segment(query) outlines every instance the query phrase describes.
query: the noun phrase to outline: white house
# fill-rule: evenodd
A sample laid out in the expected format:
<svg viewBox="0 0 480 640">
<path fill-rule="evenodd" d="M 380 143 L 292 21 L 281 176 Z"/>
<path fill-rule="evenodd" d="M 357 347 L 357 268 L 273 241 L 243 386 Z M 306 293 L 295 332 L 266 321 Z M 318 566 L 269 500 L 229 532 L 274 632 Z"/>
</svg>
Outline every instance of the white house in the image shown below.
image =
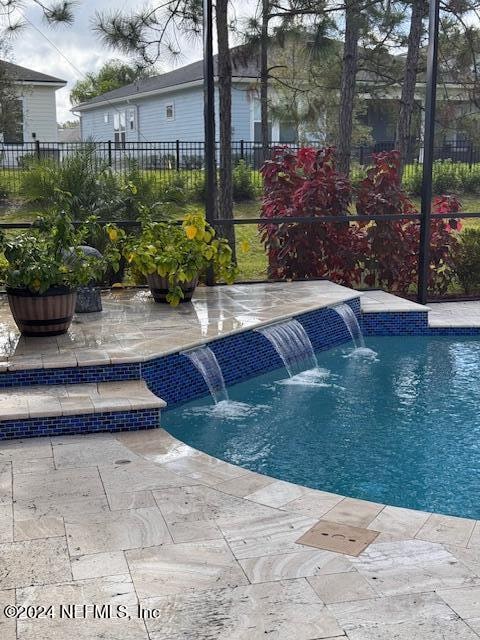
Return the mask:
<svg viewBox="0 0 480 640">
<path fill-rule="evenodd" d="M 58 142 L 58 136 L 56 106 L 56 91 L 66 85 L 66 81 L 49 75 L 1 60 L 0 65 L 6 68 L 6 75 L 11 83 L 17 97 L 17 109 L 9 105 L 9 112 L 7 117 L 3 116 L 1 120 L 4 131 L 0 131 L 0 141 L 5 145 L 20 145 L 37 141 L 44 142 Z"/>
</svg>

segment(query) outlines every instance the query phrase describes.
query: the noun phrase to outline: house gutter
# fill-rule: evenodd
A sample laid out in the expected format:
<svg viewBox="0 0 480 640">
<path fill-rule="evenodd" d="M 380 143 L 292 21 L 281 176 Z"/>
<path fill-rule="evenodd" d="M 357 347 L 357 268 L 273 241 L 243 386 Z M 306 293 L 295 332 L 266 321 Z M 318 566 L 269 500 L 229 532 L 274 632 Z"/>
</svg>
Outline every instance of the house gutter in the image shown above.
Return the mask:
<svg viewBox="0 0 480 640">
<path fill-rule="evenodd" d="M 85 111 L 99 107 L 120 103 L 127 103 L 138 99 L 175 92 L 194 87 L 203 87 L 203 78 L 201 79 L 185 83 L 137 93 L 115 98 L 99 101 L 92 104 L 84 103 L 85 104 L 76 105 L 71 111 L 80 112 Z M 257 81 L 258 77 L 233 77 L 232 79 L 235 84 L 249 84 L 253 81 Z M 218 82 L 218 77 L 216 77 L 215 82 Z"/>
</svg>

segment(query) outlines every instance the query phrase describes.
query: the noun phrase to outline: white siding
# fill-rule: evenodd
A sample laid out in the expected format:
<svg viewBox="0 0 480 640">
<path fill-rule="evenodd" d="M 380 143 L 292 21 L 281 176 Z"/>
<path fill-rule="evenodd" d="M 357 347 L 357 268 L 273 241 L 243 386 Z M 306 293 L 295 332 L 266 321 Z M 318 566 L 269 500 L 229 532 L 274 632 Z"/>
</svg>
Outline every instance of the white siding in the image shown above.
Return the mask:
<svg viewBox="0 0 480 640">
<path fill-rule="evenodd" d="M 19 87 L 18 93 L 23 99 L 24 131 L 24 142 L 31 142 L 36 139 L 42 142 L 57 142 L 58 136 L 56 110 L 56 99 L 54 87 L 35 86 L 29 86 Z"/>
</svg>

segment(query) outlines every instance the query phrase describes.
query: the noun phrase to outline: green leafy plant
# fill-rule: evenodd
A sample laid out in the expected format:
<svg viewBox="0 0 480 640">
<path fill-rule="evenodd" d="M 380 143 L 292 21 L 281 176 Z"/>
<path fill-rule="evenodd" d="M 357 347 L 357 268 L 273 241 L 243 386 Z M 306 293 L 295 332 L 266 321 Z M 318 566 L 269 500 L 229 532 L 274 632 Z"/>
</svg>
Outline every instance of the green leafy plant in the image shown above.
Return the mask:
<svg viewBox="0 0 480 640">
<path fill-rule="evenodd" d="M 75 226 L 66 210 L 57 210 L 40 219 L 28 230 L 13 237 L 0 236 L 0 249 L 4 256 L 0 264 L 0 279 L 9 287 L 16 289 L 27 289 L 33 294 L 42 294 L 53 287 L 65 287 L 70 290 L 89 283 L 100 278 L 109 265 L 118 266 L 120 253 L 115 243 L 111 241 L 109 250 L 102 258 L 86 255 L 81 247 L 85 244 L 86 238 L 94 232 L 98 233 L 98 222 L 96 217 L 90 216 L 82 226 Z M 104 230 L 105 234 L 109 233 L 111 240 L 118 238 L 119 232 L 113 227 Z"/>
<path fill-rule="evenodd" d="M 140 235 L 127 238 L 124 244 L 124 255 L 132 269 L 143 276 L 156 274 L 168 280 L 168 290 L 167 300 L 171 305 L 176 305 L 185 297 L 180 284 L 194 281 L 210 267 L 214 268 L 218 277 L 229 283 L 234 282 L 235 270 L 232 261 L 232 252 L 226 240 L 216 237 L 214 230 L 199 213 L 186 216 L 182 224 L 159 222 L 152 221 L 148 215 L 144 216 Z"/>
<path fill-rule="evenodd" d="M 256 195 L 256 191 L 252 176 L 252 172 L 250 168 L 243 159 L 238 161 L 232 172 L 233 184 L 233 199 L 237 202 L 249 200 L 253 200 Z"/>
<path fill-rule="evenodd" d="M 480 289 L 480 228 L 465 228 L 459 236 L 459 239 L 453 259 L 453 267 L 459 281 L 463 289 L 467 295 Z"/>
</svg>

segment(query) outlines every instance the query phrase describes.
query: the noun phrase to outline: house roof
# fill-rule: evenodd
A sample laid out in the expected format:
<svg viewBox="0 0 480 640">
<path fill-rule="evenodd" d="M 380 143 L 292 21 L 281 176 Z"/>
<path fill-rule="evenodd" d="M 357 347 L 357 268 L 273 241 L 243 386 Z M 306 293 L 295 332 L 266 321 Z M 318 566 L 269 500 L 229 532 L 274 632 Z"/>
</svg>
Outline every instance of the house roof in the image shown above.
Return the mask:
<svg viewBox="0 0 480 640">
<path fill-rule="evenodd" d="M 0 60 L 0 65 L 6 69 L 7 75 L 17 82 L 30 82 L 52 84 L 57 84 L 59 83 L 66 84 L 66 81 L 56 77 L 52 76 L 18 65 L 2 60 Z"/>
<path fill-rule="evenodd" d="M 126 86 L 107 92 L 75 106 L 73 110 L 91 107 L 106 102 L 123 98 L 127 99 L 138 94 L 144 94 L 170 88 L 174 88 L 194 82 L 203 80 L 203 59 L 163 74 L 138 80 Z M 256 78 L 259 74 L 258 58 L 254 55 L 246 57 L 244 47 L 237 47 L 232 50 L 232 78 Z M 214 72 L 217 76 L 218 62 L 218 56 L 214 55 Z"/>
</svg>

